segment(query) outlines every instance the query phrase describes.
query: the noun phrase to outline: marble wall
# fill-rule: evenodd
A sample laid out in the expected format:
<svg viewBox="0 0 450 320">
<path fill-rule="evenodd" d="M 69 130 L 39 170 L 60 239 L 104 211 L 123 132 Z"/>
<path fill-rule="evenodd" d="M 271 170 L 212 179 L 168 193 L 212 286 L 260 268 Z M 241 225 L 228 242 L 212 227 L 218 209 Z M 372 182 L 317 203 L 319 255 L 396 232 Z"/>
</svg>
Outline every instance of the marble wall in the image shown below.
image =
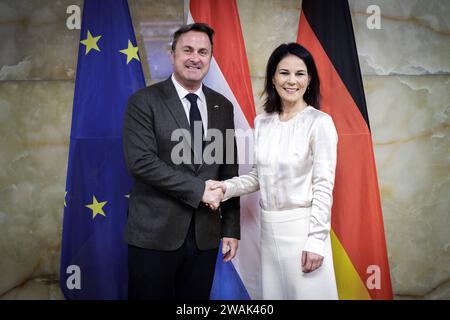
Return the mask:
<svg viewBox="0 0 450 320">
<path fill-rule="evenodd" d="M 450 19 L 450 5 L 449 1 L 389 0 L 349 0 L 373 135 L 393 287 L 397 299 L 450 299 L 450 234 L 449 230 L 450 160 L 449 126 L 450 106 Z M 82 5 L 82 0 L 0 0 L 0 175 L 0 299 L 63 299 L 58 284 L 61 229 L 67 157 L 79 31 L 66 29 L 66 9 L 70 4 Z M 265 63 L 272 49 L 281 42 L 295 41 L 301 4 L 299 0 L 237 0 L 252 79 L 257 112 L 261 112 L 261 98 Z M 152 59 L 168 49 L 171 32 L 184 22 L 184 0 L 129 0 L 131 12 L 141 54 L 149 58 L 143 64 L 147 83 L 164 78 L 164 72 L 155 68 Z M 374 4 L 381 8 L 381 29 L 367 29 L 367 7 Z"/>
</svg>

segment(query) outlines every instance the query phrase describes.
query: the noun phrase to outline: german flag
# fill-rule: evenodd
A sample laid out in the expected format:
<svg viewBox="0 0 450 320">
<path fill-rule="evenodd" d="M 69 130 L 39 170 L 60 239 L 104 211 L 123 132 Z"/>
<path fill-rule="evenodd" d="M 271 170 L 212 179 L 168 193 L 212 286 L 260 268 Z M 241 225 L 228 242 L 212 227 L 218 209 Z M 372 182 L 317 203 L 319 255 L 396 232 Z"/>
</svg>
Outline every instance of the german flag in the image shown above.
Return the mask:
<svg viewBox="0 0 450 320">
<path fill-rule="evenodd" d="M 393 299 L 379 192 L 370 128 L 350 12 L 347 0 L 303 0 L 297 41 L 311 52 L 317 64 L 321 83 L 321 110 L 331 115 L 336 126 L 339 138 L 337 163 L 332 214 L 332 241 L 333 255 L 339 299 Z"/>
</svg>

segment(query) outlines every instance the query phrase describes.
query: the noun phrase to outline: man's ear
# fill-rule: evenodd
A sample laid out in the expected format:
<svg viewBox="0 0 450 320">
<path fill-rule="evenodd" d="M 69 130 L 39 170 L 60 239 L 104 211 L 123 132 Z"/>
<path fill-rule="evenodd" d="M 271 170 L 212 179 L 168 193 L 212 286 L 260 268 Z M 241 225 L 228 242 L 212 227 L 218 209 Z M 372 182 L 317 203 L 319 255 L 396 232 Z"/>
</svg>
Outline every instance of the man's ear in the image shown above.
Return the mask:
<svg viewBox="0 0 450 320">
<path fill-rule="evenodd" d="M 171 64 L 174 65 L 174 58 L 175 52 L 172 50 L 170 50 L 170 56 Z"/>
</svg>

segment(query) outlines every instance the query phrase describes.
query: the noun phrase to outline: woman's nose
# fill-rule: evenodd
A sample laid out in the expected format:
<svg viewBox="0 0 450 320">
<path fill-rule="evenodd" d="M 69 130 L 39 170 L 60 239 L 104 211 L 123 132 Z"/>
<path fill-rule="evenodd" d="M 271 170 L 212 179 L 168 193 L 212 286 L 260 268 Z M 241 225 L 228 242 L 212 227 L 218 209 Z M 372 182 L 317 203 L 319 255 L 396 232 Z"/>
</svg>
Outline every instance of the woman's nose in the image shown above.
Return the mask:
<svg viewBox="0 0 450 320">
<path fill-rule="evenodd" d="M 288 79 L 288 83 L 292 83 L 291 84 L 296 82 L 295 76 L 294 74 L 290 74 Z"/>
</svg>

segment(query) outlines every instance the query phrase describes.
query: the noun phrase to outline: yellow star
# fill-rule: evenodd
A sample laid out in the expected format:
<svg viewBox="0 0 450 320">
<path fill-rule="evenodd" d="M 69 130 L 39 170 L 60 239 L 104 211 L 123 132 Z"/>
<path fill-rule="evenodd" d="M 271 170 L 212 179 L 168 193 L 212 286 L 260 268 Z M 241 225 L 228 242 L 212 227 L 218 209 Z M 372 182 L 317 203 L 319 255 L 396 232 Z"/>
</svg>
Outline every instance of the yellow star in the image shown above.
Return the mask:
<svg viewBox="0 0 450 320">
<path fill-rule="evenodd" d="M 100 36 L 93 37 L 91 34 L 89 30 L 88 30 L 87 34 L 87 38 L 85 40 L 81 40 L 80 43 L 84 44 L 86 47 L 85 55 L 87 55 L 91 49 L 96 49 L 94 50 L 100 51 L 99 47 L 97 45 L 98 40 L 101 38 L 101 34 Z"/>
<path fill-rule="evenodd" d="M 64 207 L 67 207 L 66 203 L 66 199 L 67 191 L 65 191 L 64 200 Z"/>
<path fill-rule="evenodd" d="M 126 55 L 127 55 L 127 65 L 133 58 L 135 59 L 139 61 L 140 61 L 138 54 L 137 55 L 138 50 L 138 46 L 134 47 L 133 46 L 130 40 L 128 40 L 128 47 L 129 48 L 118 51 L 120 52 Z"/>
<path fill-rule="evenodd" d="M 87 205 L 85 206 L 92 210 L 93 218 L 94 219 L 98 213 L 99 214 L 100 214 L 106 217 L 106 216 L 102 208 L 107 202 L 108 201 L 101 202 L 99 203 L 96 198 L 97 197 L 93 196 L 93 203 L 89 205 Z"/>
</svg>

